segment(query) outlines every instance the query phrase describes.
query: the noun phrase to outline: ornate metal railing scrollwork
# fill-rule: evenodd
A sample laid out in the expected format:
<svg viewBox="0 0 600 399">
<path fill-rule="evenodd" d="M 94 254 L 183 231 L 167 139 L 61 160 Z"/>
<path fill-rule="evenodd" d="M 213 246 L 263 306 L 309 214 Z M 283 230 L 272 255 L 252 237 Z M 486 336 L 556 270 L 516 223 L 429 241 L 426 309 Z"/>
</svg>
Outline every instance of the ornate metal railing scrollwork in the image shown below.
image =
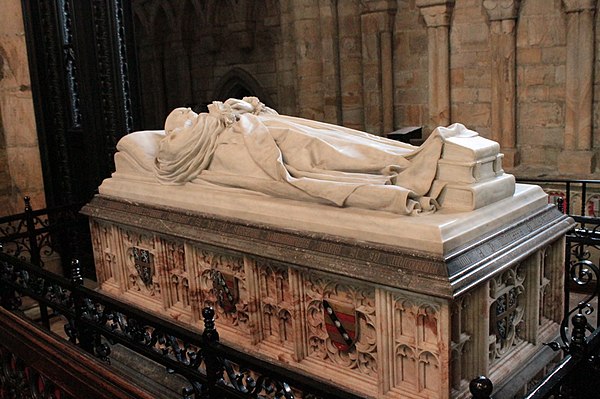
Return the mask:
<svg viewBox="0 0 600 399">
<path fill-rule="evenodd" d="M 215 311 L 210 307 L 203 309 L 204 327 L 203 338 L 208 344 L 204 349 L 207 377 L 209 381 L 208 388 L 208 392 L 209 397 L 214 397 L 210 387 L 215 387 L 221 384 L 231 387 L 237 392 L 247 398 L 261 398 L 296 399 L 292 390 L 289 384 L 280 379 L 271 377 L 267 374 L 262 374 L 258 375 L 250 369 L 246 367 L 241 367 L 237 364 L 222 356 L 222 347 L 218 347 L 219 336 L 214 323 Z M 317 398 L 317 396 L 311 396 L 310 397 Z"/>
<path fill-rule="evenodd" d="M 592 260 L 592 251 L 600 258 L 600 219 L 580 216 L 572 216 L 579 226 L 567 234 L 566 239 L 565 262 L 565 287 L 564 316 L 561 328 L 561 337 L 564 343 L 567 339 L 564 329 L 573 314 L 578 311 L 590 316 L 594 310 L 593 302 L 598 300 L 600 289 L 600 269 Z M 586 296 L 579 300 L 575 307 L 570 309 L 574 292 Z M 597 318 L 596 328 L 600 326 L 600 318 Z M 588 331 L 593 331 L 593 327 L 589 324 Z"/>
<path fill-rule="evenodd" d="M 66 279 L 4 253 L 0 253 L 0 298 L 3 305 L 11 310 L 18 310 L 19 298 L 27 296 L 52 309 L 66 319 L 65 331 L 70 341 L 109 364 L 113 344 L 119 344 L 165 367 L 167 371 L 178 374 L 188 380 L 188 385 L 182 388 L 182 398 L 218 398 L 293 399 L 299 397 L 308 398 L 355 399 L 359 397 L 328 384 L 314 380 L 281 367 L 261 360 L 222 344 L 214 323 L 214 310 L 208 307 L 203 310 L 205 328 L 201 335 L 97 292 L 84 286 L 79 262 L 74 262 L 71 267 L 72 274 L 70 279 Z"/>
<path fill-rule="evenodd" d="M 598 354 L 600 346 L 600 329 L 596 329 L 592 334 L 586 337 L 586 331 L 589 325 L 587 318 L 582 313 L 577 313 L 571 319 L 573 326 L 572 334 L 568 344 L 561 346 L 555 342 L 554 349 L 562 348 L 565 352 L 565 357 L 539 383 L 529 390 L 524 399 L 577 399 L 597 397 L 600 387 L 600 358 Z M 473 399 L 490 399 L 493 390 L 493 386 L 490 380 L 484 376 L 479 376 L 471 381 L 470 390 Z"/>
<path fill-rule="evenodd" d="M 78 213 L 83 204 L 74 204 L 51 208 L 33 210 L 29 196 L 24 198 L 24 212 L 10 216 L 0 217 L 0 244 L 3 244 L 4 252 L 40 267 L 45 267 L 49 258 L 61 263 L 63 271 L 68 274 L 70 259 L 83 256 L 92 259 L 90 244 L 85 244 L 89 239 L 89 229 L 87 219 Z M 93 270 L 86 270 L 86 277 L 95 278 Z"/>
<path fill-rule="evenodd" d="M 580 287 L 590 285 L 594 287 L 587 296 L 581 300 L 571 309 L 566 312 L 560 326 L 560 334 L 563 345 L 553 342 L 548 344 L 552 349 L 557 350 L 562 349 L 567 353 L 571 353 L 572 338 L 569 337 L 569 322 L 575 319 L 582 320 L 579 316 L 590 315 L 595 311 L 592 301 L 597 298 L 600 287 L 600 270 L 593 262 L 584 259 L 573 262 L 569 265 L 565 275 L 568 277 L 566 284 L 569 280 Z M 586 322 L 584 326 L 584 335 L 586 330 L 590 333 L 594 331 L 594 327 L 585 318 Z"/>
</svg>

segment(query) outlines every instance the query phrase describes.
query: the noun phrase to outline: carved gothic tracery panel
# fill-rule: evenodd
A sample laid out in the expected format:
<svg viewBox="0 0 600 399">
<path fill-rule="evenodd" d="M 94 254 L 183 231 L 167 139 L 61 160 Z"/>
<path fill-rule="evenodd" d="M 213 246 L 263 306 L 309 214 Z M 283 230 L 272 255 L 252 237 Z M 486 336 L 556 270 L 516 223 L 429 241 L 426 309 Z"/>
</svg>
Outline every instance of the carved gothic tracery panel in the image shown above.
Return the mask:
<svg viewBox="0 0 600 399">
<path fill-rule="evenodd" d="M 107 285 L 115 288 L 118 287 L 118 282 L 115 277 L 116 275 L 116 255 L 112 243 L 112 226 L 95 220 L 91 222 L 91 230 L 92 244 L 97 277 L 99 284 L 104 286 Z"/>
<path fill-rule="evenodd" d="M 453 390 L 460 390 L 463 383 L 471 378 L 469 374 L 469 362 L 472 350 L 469 344 L 471 340 L 471 333 L 469 330 L 469 313 L 471 296 L 466 294 L 456 300 L 453 304 L 451 318 L 452 322 L 451 331 L 452 336 L 451 347 L 451 385 Z"/>
<path fill-rule="evenodd" d="M 308 335 L 308 352 L 310 356 L 348 370 L 373 377 L 377 376 L 377 350 L 375 301 L 373 289 L 365 287 L 347 285 L 331 278 L 308 273 L 305 277 L 304 284 L 306 299 L 306 311 Z M 323 303 L 324 299 L 329 303 L 351 305 L 356 313 L 355 328 L 358 332 L 355 343 L 348 351 L 344 351 L 335 345 L 327 331 L 327 327 L 324 315 Z"/>
<path fill-rule="evenodd" d="M 161 285 L 158 276 L 154 267 L 154 260 L 157 254 L 156 244 L 153 235 L 149 233 L 131 230 L 120 229 L 120 236 L 122 237 L 125 254 L 125 274 L 124 289 L 128 292 L 136 292 L 153 301 L 162 306 L 162 300 Z"/>
<path fill-rule="evenodd" d="M 498 360 L 503 358 L 511 349 L 523 340 L 523 330 L 525 323 L 523 318 L 526 293 L 524 285 L 525 279 L 525 272 L 520 265 L 493 278 L 490 282 L 490 298 L 491 302 L 490 307 L 489 338 L 490 344 L 489 349 L 490 363 L 495 364 Z"/>
<path fill-rule="evenodd" d="M 241 334 L 249 334 L 249 308 L 248 303 L 249 297 L 246 280 L 246 276 L 243 257 L 224 255 L 196 248 L 195 255 L 196 275 L 199 291 L 199 302 L 201 307 L 211 306 L 215 309 L 218 326 L 229 326 Z M 231 300 L 227 296 L 231 294 Z"/>
<path fill-rule="evenodd" d="M 283 346 L 287 348 L 292 349 L 294 345 L 293 324 L 293 313 L 292 292 L 290 289 L 288 269 L 269 264 L 265 262 L 258 262 L 257 266 L 259 281 L 259 295 L 261 318 L 261 329 L 263 339 Z"/>
<path fill-rule="evenodd" d="M 394 386 L 400 388 L 404 387 L 416 392 L 427 392 L 429 397 L 437 397 L 441 378 L 440 361 L 441 330 L 439 315 L 441 310 L 440 305 L 428 302 L 418 298 L 405 295 L 394 295 L 393 304 L 394 358 L 393 366 Z"/>
<path fill-rule="evenodd" d="M 186 263 L 185 243 L 165 238 L 160 238 L 159 242 L 161 250 L 161 257 L 159 267 L 160 273 L 164 275 L 165 293 L 167 302 L 166 305 L 169 309 L 169 314 L 174 318 L 178 319 L 182 317 L 187 320 L 191 320 L 192 312 L 193 298 L 189 267 Z"/>
</svg>

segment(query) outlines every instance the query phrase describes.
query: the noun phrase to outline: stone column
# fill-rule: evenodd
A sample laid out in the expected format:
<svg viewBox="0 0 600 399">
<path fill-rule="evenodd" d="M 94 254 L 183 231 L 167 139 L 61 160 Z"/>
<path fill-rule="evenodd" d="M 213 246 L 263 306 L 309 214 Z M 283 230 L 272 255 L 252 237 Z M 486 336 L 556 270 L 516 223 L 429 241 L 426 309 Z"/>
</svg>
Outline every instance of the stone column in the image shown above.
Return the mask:
<svg viewBox="0 0 600 399">
<path fill-rule="evenodd" d="M 361 33 L 357 26 L 360 26 L 361 14 L 362 7 L 359 0 L 342 0 L 337 2 L 338 30 L 339 39 L 337 48 L 339 61 L 340 96 L 341 95 L 340 101 L 342 110 L 342 125 L 359 130 L 364 130 L 364 114 L 362 88 L 363 83 L 362 64 L 363 60 L 362 53 L 362 44 Z"/>
<path fill-rule="evenodd" d="M 394 17 L 397 2 L 388 0 L 372 0 L 367 3 L 361 15 L 363 86 L 365 131 L 376 134 L 384 134 L 393 130 L 393 71 L 392 67 L 393 51 L 392 41 Z"/>
<path fill-rule="evenodd" d="M 322 121 L 324 117 L 323 84 L 323 71 L 322 38 L 320 24 L 320 10 L 318 0 L 295 0 L 291 8 L 293 19 L 293 30 L 295 41 L 295 49 L 297 81 L 296 92 L 299 116 Z"/>
<path fill-rule="evenodd" d="M 519 157 L 516 138 L 516 62 L 515 58 L 516 50 L 516 20 L 518 15 L 520 0 L 485 0 L 483 4 L 488 14 L 490 22 L 490 36 L 492 59 L 491 83 L 492 91 L 491 103 L 492 113 L 492 139 L 500 143 L 501 149 L 504 154 L 504 167 L 513 168 L 519 164 Z"/>
<path fill-rule="evenodd" d="M 319 0 L 321 36 L 322 38 L 321 42 L 323 81 L 323 90 L 324 122 L 342 125 L 341 87 L 340 76 L 339 35 L 338 8 L 338 0 Z"/>
<path fill-rule="evenodd" d="M 592 149 L 592 103 L 594 48 L 594 25 L 596 5 L 596 0 L 563 0 L 564 9 L 567 16 L 567 49 L 566 72 L 566 101 L 564 147 L 558 161 L 560 174 L 583 175 L 593 173 L 595 166 L 595 159 Z"/>
<path fill-rule="evenodd" d="M 281 46 L 276 46 L 276 67 L 278 72 L 277 83 L 277 96 L 278 102 L 277 111 L 283 114 L 294 115 L 298 115 L 298 100 L 296 94 L 297 81 L 296 60 L 295 51 L 294 16 L 292 11 L 293 5 L 291 0 L 280 0 L 280 7 Z"/>
<path fill-rule="evenodd" d="M 416 0 L 416 4 L 424 18 L 427 27 L 428 35 L 428 64 L 429 70 L 428 75 L 429 89 L 429 117 L 427 129 L 429 131 L 438 126 L 447 126 L 450 122 L 450 93 L 449 70 L 449 33 L 450 19 L 455 0 Z"/>
</svg>

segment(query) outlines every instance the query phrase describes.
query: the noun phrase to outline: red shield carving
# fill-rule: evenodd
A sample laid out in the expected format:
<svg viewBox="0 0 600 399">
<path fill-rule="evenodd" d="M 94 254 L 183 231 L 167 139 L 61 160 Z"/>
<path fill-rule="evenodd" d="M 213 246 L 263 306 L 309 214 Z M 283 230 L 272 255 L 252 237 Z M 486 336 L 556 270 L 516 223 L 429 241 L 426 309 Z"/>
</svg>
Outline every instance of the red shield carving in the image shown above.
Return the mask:
<svg viewBox="0 0 600 399">
<path fill-rule="evenodd" d="M 215 288 L 217 296 L 217 301 L 226 313 L 232 313 L 236 312 L 236 305 L 239 299 L 239 291 L 236 278 L 232 275 L 224 274 L 215 270 L 212 275 L 213 281 L 213 287 Z"/>
<path fill-rule="evenodd" d="M 358 333 L 356 312 L 353 306 L 346 304 L 337 304 L 323 299 L 323 307 L 325 324 L 326 330 L 333 344 L 342 352 L 347 352 L 354 346 Z"/>
</svg>

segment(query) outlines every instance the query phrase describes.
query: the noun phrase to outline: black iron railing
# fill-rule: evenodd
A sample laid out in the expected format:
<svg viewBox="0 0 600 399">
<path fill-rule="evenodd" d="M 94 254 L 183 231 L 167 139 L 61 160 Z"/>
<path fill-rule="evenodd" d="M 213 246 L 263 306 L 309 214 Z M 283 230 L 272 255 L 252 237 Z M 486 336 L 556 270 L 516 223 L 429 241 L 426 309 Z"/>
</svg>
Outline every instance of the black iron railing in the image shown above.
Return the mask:
<svg viewBox="0 0 600 399">
<path fill-rule="evenodd" d="M 70 259 L 83 259 L 87 267 L 83 270 L 86 278 L 95 279 L 95 272 L 93 266 L 91 244 L 88 221 L 86 217 L 78 213 L 84 204 L 72 204 L 51 208 L 35 210 L 32 209 L 29 197 L 24 197 L 24 212 L 0 218 L 0 243 L 4 248 L 4 252 L 40 267 L 46 267 L 49 261 L 55 262 L 60 266 L 55 269 L 65 275 L 70 275 Z"/>
<path fill-rule="evenodd" d="M 281 398 L 292 399 L 301 393 L 301 397 L 341 399 L 358 399 L 359 397 L 322 381 L 317 381 L 279 366 L 262 361 L 242 352 L 221 344 L 214 323 L 214 311 L 210 308 L 204 308 L 203 313 L 205 327 L 203 333 L 197 333 L 156 317 L 151 314 L 101 294 L 84 286 L 78 261 L 72 266 L 73 274 L 71 279 L 64 278 L 6 254 L 0 252 L 0 302 L 4 308 L 18 311 L 24 297 L 32 298 L 67 320 L 64 329 L 69 340 L 105 362 L 109 362 L 113 344 L 120 344 L 184 377 L 190 383 L 182 388 L 182 398 Z"/>
<path fill-rule="evenodd" d="M 581 216 L 600 217 L 600 180 L 579 180 L 543 179 L 533 178 L 529 179 L 523 178 L 519 178 L 517 183 L 523 183 L 539 185 L 544 189 L 549 196 L 549 202 L 556 204 L 562 199 L 562 207 L 563 213 L 573 216 Z"/>
</svg>

